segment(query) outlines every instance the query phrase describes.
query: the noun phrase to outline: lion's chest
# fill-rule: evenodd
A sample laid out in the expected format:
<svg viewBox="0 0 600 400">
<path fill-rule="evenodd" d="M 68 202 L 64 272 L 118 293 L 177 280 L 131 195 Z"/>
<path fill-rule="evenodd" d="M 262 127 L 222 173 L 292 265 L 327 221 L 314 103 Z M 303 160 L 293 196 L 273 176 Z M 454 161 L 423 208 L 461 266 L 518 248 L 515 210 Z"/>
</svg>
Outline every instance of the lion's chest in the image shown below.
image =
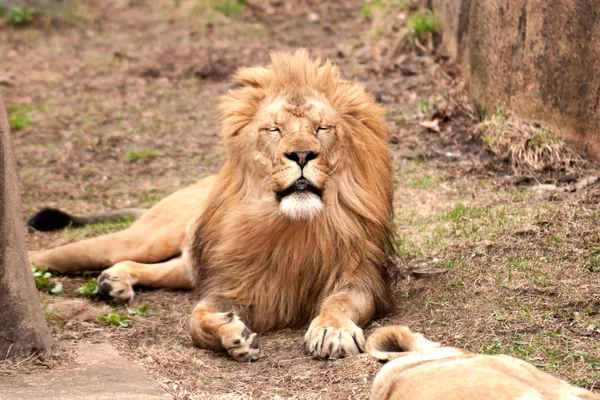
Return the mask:
<svg viewBox="0 0 600 400">
<path fill-rule="evenodd" d="M 337 272 L 331 263 L 316 244 L 306 237 L 299 238 L 290 237 L 277 240 L 269 246 L 264 246 L 260 243 L 221 255 L 216 259 L 228 261 L 209 265 L 205 275 L 210 285 L 205 289 L 228 299 L 238 306 L 248 310 L 251 324 L 256 331 L 265 331 L 278 328 L 300 326 L 307 323 L 316 313 L 318 304 L 329 292 Z"/>
</svg>

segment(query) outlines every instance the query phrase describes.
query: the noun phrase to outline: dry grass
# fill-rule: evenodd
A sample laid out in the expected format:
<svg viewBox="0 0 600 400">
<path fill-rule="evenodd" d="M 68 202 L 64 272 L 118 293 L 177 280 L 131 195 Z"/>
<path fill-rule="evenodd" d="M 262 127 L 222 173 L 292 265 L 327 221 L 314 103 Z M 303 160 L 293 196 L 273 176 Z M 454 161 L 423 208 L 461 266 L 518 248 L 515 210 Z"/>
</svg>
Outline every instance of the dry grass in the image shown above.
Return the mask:
<svg viewBox="0 0 600 400">
<path fill-rule="evenodd" d="M 535 123 L 529 123 L 519 119 L 510 113 L 500 111 L 483 120 L 478 127 L 482 139 L 490 151 L 500 158 L 508 162 L 514 172 L 522 171 L 561 170 L 572 171 L 583 166 L 585 162 L 581 156 L 564 142 L 547 129 Z"/>
</svg>

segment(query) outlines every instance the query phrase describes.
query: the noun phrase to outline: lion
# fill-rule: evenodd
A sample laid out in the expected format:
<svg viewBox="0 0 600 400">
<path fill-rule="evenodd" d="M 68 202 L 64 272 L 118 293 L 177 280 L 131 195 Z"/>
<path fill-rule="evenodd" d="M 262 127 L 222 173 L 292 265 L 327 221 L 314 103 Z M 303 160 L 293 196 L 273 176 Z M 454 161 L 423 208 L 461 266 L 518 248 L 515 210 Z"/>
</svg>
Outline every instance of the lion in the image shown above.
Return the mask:
<svg viewBox="0 0 600 400">
<path fill-rule="evenodd" d="M 477 400 L 481 399 L 500 400 L 523 399 L 572 400 L 600 400 L 600 396 L 587 390 L 569 385 L 568 383 L 538 369 L 525 361 L 505 355 L 487 355 L 475 354 L 463 349 L 452 347 L 441 347 L 439 343 L 432 342 L 405 326 L 394 325 L 378 329 L 369 336 L 366 347 L 369 354 L 376 359 L 384 362 L 392 360 L 381 369 L 374 379 L 371 391 L 371 400 L 390 399 L 419 400 Z"/>
<path fill-rule="evenodd" d="M 191 339 L 197 347 L 227 352 L 238 361 L 257 360 L 262 354 L 258 333 L 289 327 L 309 326 L 303 341 L 304 352 L 319 358 L 334 358 L 364 351 L 365 339 L 361 327 L 376 316 L 385 314 L 393 305 L 389 273 L 389 241 L 392 230 L 392 178 L 385 111 L 359 83 L 341 79 L 339 69 L 329 61 L 312 60 L 304 49 L 292 53 L 271 53 L 271 66 L 239 69 L 234 78 L 240 86 L 232 89 L 223 97 L 218 108 L 221 115 L 224 163 L 218 175 L 209 177 L 162 200 L 125 230 L 47 250 L 29 252 L 30 261 L 59 273 L 108 268 L 99 275 L 100 293 L 116 302 L 128 302 L 134 297 L 133 286 L 140 285 L 158 288 L 195 289 L 201 297 L 190 318 Z M 70 219 L 81 224 L 88 220 L 60 214 L 63 222 Z M 44 211 L 50 216 L 59 212 Z"/>
</svg>

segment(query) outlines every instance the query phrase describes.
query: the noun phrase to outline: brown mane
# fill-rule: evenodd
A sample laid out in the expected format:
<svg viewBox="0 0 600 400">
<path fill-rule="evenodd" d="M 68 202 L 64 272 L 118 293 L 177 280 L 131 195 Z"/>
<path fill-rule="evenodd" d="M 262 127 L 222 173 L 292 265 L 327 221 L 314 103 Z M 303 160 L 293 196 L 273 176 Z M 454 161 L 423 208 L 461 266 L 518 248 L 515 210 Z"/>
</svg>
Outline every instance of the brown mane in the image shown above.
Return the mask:
<svg viewBox="0 0 600 400">
<path fill-rule="evenodd" d="M 225 94 L 220 105 L 225 154 L 224 164 L 204 212 L 197 222 L 191 248 L 198 292 L 203 296 L 231 301 L 241 307 L 237 311 L 243 315 L 247 306 L 252 312 L 245 315 L 252 329 L 259 331 L 304 324 L 314 317 L 318 306 L 328 294 L 345 287 L 373 293 L 378 315 L 386 312 L 392 304 L 391 290 L 387 281 L 389 260 L 385 250 L 391 232 L 392 202 L 391 165 L 387 145 L 388 130 L 383 120 L 384 112 L 360 84 L 339 79 L 339 70 L 328 61 L 322 67 L 319 60 L 311 61 L 305 51 L 298 51 L 294 55 L 272 54 L 272 65 L 268 68 L 245 68 L 237 73 L 235 79 L 244 85 Z M 339 145 L 337 162 L 324 189 L 325 210 L 311 221 L 292 221 L 279 213 L 277 202 L 265 200 L 261 182 L 254 171 L 262 165 L 248 150 L 249 133 L 244 130 L 255 116 L 261 102 L 282 94 L 292 97 L 315 93 L 324 96 L 340 115 L 340 127 L 348 139 Z M 363 269 L 358 280 L 354 276 L 358 267 Z"/>
</svg>

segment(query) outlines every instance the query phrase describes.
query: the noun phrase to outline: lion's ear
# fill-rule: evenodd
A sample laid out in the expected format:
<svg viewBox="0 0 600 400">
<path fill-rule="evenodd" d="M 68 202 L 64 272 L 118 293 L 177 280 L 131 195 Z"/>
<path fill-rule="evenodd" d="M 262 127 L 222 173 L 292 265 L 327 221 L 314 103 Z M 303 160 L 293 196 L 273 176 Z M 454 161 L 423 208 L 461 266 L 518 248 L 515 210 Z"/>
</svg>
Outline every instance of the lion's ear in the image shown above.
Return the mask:
<svg viewBox="0 0 600 400">
<path fill-rule="evenodd" d="M 270 69 L 262 67 L 251 67 L 247 68 L 242 68 L 237 71 L 234 76 L 234 80 L 244 85 L 250 86 L 256 88 L 266 88 L 271 80 L 273 75 L 273 73 Z"/>
</svg>

